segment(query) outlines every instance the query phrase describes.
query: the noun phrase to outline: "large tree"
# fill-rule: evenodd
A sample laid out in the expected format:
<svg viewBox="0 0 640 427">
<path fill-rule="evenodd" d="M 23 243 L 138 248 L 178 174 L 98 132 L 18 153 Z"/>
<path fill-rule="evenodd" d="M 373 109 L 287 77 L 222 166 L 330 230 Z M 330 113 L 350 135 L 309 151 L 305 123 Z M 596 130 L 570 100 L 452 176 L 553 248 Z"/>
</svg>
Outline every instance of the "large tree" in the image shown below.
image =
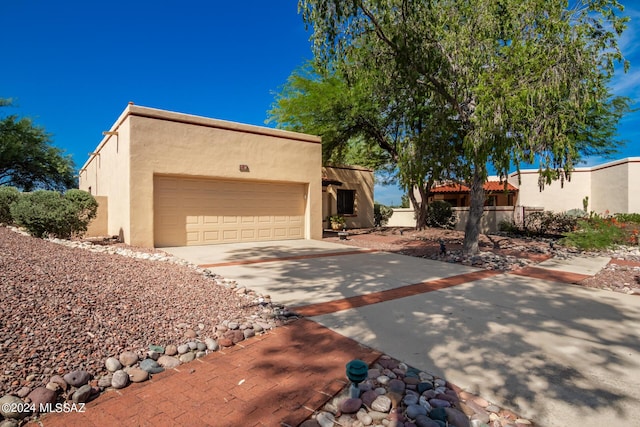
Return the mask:
<svg viewBox="0 0 640 427">
<path fill-rule="evenodd" d="M 585 154 L 608 153 L 617 144 L 612 138 L 618 120 L 629 107 L 626 99 L 613 97 L 608 86 L 617 61 L 624 61 L 617 43 L 628 19 L 619 15 L 624 7 L 615 0 L 550 1 L 546 0 L 299 0 L 299 7 L 306 22 L 313 26 L 313 44 L 316 61 L 323 67 L 340 69 L 347 75 L 381 66 L 386 70 L 392 70 L 396 85 L 405 89 L 407 99 L 423 98 L 426 112 L 421 123 L 431 129 L 444 129 L 449 149 L 459 149 L 465 166 L 457 172 L 471 187 L 471 208 L 465 232 L 464 250 L 468 253 L 477 253 L 481 217 L 485 200 L 483 188 L 490 164 L 503 177 L 522 162 L 538 163 L 543 181 L 565 177 Z"/>
<path fill-rule="evenodd" d="M 401 80 L 393 78 L 393 70 L 386 69 L 383 63 L 376 67 L 354 70 L 334 68 L 322 71 L 310 63 L 292 73 L 269 112 L 269 119 L 282 128 L 323 136 L 323 162 L 334 164 L 357 164 L 374 168 L 385 181 L 400 184 L 410 196 L 416 213 L 416 225 L 419 229 L 426 225 L 427 192 L 435 180 L 452 176 L 461 159 L 450 143 L 452 139 L 444 128 L 432 129 L 429 115 L 440 113 L 430 107 L 429 100 L 419 93 L 410 93 L 399 84 Z M 414 188 L 422 197 L 415 198 Z"/>
<path fill-rule="evenodd" d="M 62 190 L 75 187 L 76 183 L 73 160 L 60 149 L 51 145 L 51 137 L 42 127 L 36 126 L 29 118 L 20 118 L 14 115 L 10 115 L 0 119 L 0 185 L 14 186 L 26 191 L 37 189 Z M 10 101 L 0 99 L 0 106 L 10 106 Z"/>
</svg>

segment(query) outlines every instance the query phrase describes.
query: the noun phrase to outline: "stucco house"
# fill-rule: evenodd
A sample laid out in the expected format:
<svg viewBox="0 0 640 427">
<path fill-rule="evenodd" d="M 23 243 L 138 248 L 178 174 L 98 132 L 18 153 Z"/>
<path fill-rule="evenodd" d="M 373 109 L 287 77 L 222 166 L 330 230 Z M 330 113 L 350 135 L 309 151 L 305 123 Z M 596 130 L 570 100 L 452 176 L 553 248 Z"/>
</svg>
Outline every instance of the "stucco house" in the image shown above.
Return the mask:
<svg viewBox="0 0 640 427">
<path fill-rule="evenodd" d="M 578 167 L 572 171 L 570 181 L 559 182 L 555 181 L 540 190 L 538 183 L 538 170 L 521 170 L 519 174 L 515 171 L 508 176 L 508 182 L 518 188 L 519 192 L 517 204 L 522 206 L 543 208 L 548 211 L 561 212 L 573 209 L 583 209 L 583 200 L 588 197 L 588 211 L 593 211 L 599 214 L 610 213 L 640 213 L 640 157 L 630 157 L 588 167 Z"/>
<path fill-rule="evenodd" d="M 373 196 L 374 178 L 372 170 L 355 166 L 328 166 L 322 168 L 322 214 L 325 229 L 329 227 L 327 220 L 328 216 L 335 215 L 341 215 L 346 219 L 345 227 L 350 228 L 366 228 L 374 226 L 374 203 Z"/>
<path fill-rule="evenodd" d="M 359 185 L 359 179 L 341 177 L 342 171 L 322 170 L 321 139 L 315 136 L 138 106 L 130 103 L 115 122 L 80 170 L 79 188 L 95 195 L 100 204 L 99 217 L 91 224 L 90 235 L 117 235 L 128 244 L 144 247 L 160 247 L 294 239 L 321 239 L 323 230 L 323 174 L 334 176 L 336 182 L 346 183 L 345 188 L 353 190 L 357 207 L 353 218 L 364 218 L 369 214 L 363 200 L 372 199 L 373 185 Z"/>
<path fill-rule="evenodd" d="M 593 166 L 576 168 L 572 171 L 570 180 L 552 182 L 541 190 L 539 184 L 539 174 L 537 170 L 523 170 L 509 174 L 505 192 L 505 183 L 497 181 L 497 177 L 493 177 L 484 184 L 486 198 L 484 212 L 481 222 L 481 232 L 496 232 L 502 220 L 519 222 L 528 212 L 543 211 L 564 212 L 574 209 L 584 209 L 583 203 L 587 201 L 587 211 L 592 211 L 602 215 L 618 213 L 640 213 L 640 157 L 630 157 Z M 469 187 L 459 184 L 434 185 L 429 195 L 430 200 L 444 200 L 451 204 L 459 219 L 455 229 L 464 230 L 469 211 Z M 394 213 L 389 222 L 390 226 L 414 227 L 415 223 L 412 207 L 407 209 L 394 209 Z M 416 198 L 421 197 L 416 190 Z"/>
</svg>

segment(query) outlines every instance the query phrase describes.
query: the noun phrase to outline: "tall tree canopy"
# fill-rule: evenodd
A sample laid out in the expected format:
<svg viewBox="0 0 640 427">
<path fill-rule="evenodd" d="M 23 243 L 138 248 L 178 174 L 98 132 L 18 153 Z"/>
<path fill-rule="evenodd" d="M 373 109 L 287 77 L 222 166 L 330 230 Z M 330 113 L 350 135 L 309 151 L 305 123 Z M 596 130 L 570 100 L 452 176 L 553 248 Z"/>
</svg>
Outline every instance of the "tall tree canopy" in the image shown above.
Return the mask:
<svg viewBox="0 0 640 427">
<path fill-rule="evenodd" d="M 0 119 L 0 185 L 14 186 L 26 191 L 37 189 L 62 190 L 75 187 L 77 184 L 74 172 L 75 166 L 70 156 L 66 156 L 61 149 L 51 145 L 50 135 L 46 133 L 44 129 L 33 124 L 29 118 L 19 118 L 13 114 Z M 10 106 L 10 101 L 0 99 L 0 106 Z"/>
<path fill-rule="evenodd" d="M 440 113 L 431 108 L 423 93 L 411 93 L 397 83 L 401 81 L 392 77 L 393 70 L 385 69 L 384 65 L 356 72 L 346 69 L 321 70 L 312 62 L 293 72 L 276 100 L 273 109 L 269 111 L 270 121 L 274 121 L 281 128 L 315 134 L 323 136 L 323 159 L 325 163 L 354 164 L 370 167 L 382 172 L 388 181 L 400 184 L 411 197 L 416 213 L 416 225 L 423 228 L 426 224 L 427 192 L 434 181 L 444 176 L 451 177 L 462 158 L 457 154 L 461 147 L 452 146 L 452 139 L 445 128 L 432 129 L 431 115 Z M 414 187 L 423 197 L 416 198 L 413 191 Z"/>
<path fill-rule="evenodd" d="M 490 164 L 503 177 L 521 162 L 538 163 L 543 182 L 565 177 L 585 154 L 608 154 L 617 144 L 612 138 L 619 118 L 628 110 L 628 99 L 613 97 L 608 86 L 616 63 L 624 60 L 616 42 L 626 26 L 628 18 L 620 16 L 623 6 L 616 0 L 549 1 L 545 0 L 299 0 L 299 7 L 306 22 L 313 26 L 313 45 L 316 61 L 321 69 L 339 72 L 348 84 L 364 81 L 362 97 L 376 103 L 380 88 L 396 88 L 391 102 L 378 104 L 379 110 L 406 121 L 400 141 L 414 147 L 404 152 L 406 156 L 418 155 L 404 165 L 399 163 L 400 173 L 425 175 L 420 163 L 426 155 L 441 170 L 454 170 L 458 177 L 468 182 L 471 189 L 471 209 L 465 232 L 464 251 L 471 254 L 478 251 L 479 226 L 484 204 L 483 186 Z M 460 156 L 446 155 L 447 149 Z M 413 135 L 404 133 L 413 126 Z M 396 110 L 383 109 L 391 104 Z"/>
</svg>

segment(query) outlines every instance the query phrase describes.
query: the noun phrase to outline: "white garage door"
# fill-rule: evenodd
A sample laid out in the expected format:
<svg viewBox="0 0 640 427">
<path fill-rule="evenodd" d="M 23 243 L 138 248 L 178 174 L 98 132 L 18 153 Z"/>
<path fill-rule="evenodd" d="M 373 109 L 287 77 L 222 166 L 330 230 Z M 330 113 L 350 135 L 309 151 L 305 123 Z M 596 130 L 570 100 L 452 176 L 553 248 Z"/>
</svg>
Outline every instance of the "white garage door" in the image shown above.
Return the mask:
<svg viewBox="0 0 640 427">
<path fill-rule="evenodd" d="M 154 179 L 154 238 L 156 247 L 217 244 L 224 243 L 294 239 L 304 239 L 304 220 L 306 184 L 293 184 L 235 181 L 227 181 L 157 176 Z"/>
</svg>

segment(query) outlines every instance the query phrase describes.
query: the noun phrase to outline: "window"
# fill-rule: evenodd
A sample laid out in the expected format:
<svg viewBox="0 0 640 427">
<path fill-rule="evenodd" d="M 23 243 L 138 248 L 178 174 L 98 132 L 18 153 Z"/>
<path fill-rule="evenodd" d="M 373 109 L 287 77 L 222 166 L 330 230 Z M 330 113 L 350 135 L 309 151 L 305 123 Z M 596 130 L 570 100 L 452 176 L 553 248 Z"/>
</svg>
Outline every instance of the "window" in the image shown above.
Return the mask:
<svg viewBox="0 0 640 427">
<path fill-rule="evenodd" d="M 355 200 L 355 190 L 345 190 L 337 189 L 337 213 L 341 215 L 351 215 L 355 214 L 354 204 Z"/>
</svg>

